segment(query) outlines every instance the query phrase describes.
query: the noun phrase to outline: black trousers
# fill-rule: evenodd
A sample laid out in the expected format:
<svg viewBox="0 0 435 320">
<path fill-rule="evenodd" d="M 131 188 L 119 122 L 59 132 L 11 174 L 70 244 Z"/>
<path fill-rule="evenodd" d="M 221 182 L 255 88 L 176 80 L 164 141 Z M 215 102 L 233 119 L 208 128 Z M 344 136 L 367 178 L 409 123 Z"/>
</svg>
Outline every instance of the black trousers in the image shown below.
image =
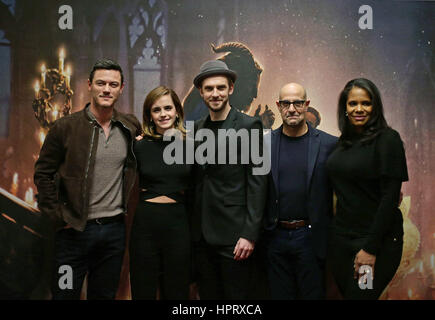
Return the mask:
<svg viewBox="0 0 435 320">
<path fill-rule="evenodd" d="M 115 299 L 116 293 L 118 288 L 121 271 L 122 263 L 125 251 L 125 225 L 123 220 L 101 225 L 94 223 L 88 223 L 83 232 L 77 231 L 71 228 L 57 231 L 55 235 L 54 250 L 54 275 L 52 283 L 52 296 L 54 300 L 73 300 L 80 299 L 84 278 L 88 273 L 87 299 L 92 300 Z"/>
<path fill-rule="evenodd" d="M 325 264 L 324 260 L 320 259 L 316 256 L 312 239 L 312 234 L 311 227 L 306 226 L 301 228 L 293 230 L 284 229 L 279 227 L 272 231 L 268 232 L 267 251 L 267 258 L 268 274 L 271 296 L 272 300 L 293 300 L 297 299 L 306 300 L 314 300 L 325 299 L 325 286 L 324 282 Z"/>
<path fill-rule="evenodd" d="M 188 299 L 191 264 L 191 253 L 190 236 L 187 213 L 183 203 L 172 203 L 162 204 L 143 201 L 138 204 L 133 221 L 129 246 L 130 264 L 130 278 L 132 299 L 138 299 L 155 300 L 159 282 L 160 284 L 160 298 L 173 300 L 180 299 Z"/>
<path fill-rule="evenodd" d="M 252 279 L 252 257 L 241 261 L 237 261 L 222 253 L 223 249 L 208 244 L 202 240 L 195 244 L 195 251 L 194 258 L 196 269 L 196 276 L 199 287 L 199 295 L 201 300 L 233 300 L 246 299 L 250 298 L 250 283 Z"/>
<path fill-rule="evenodd" d="M 332 232 L 329 243 L 328 260 L 333 275 L 339 289 L 344 299 L 357 300 L 374 300 L 378 299 L 395 274 L 399 266 L 402 254 L 403 242 L 402 238 L 387 237 L 384 241 L 376 257 L 374 268 L 374 277 L 372 289 L 367 288 L 361 289 L 358 283 L 358 279 L 354 279 L 354 269 L 353 267 L 355 255 L 361 250 L 362 246 L 365 241 L 365 237 L 352 237 Z"/>
</svg>

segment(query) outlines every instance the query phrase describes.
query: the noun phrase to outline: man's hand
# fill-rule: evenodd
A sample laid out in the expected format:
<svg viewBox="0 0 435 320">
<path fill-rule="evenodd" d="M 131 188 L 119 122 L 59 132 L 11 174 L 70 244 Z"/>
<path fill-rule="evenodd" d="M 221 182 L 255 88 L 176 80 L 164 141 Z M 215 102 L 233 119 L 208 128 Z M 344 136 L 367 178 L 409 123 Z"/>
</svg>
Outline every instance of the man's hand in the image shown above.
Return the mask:
<svg viewBox="0 0 435 320">
<path fill-rule="evenodd" d="M 234 256 L 234 260 L 244 260 L 248 258 L 252 253 L 254 249 L 255 245 L 255 243 L 243 238 L 240 238 L 237 243 L 235 247 L 233 252 Z"/>
<path fill-rule="evenodd" d="M 362 265 L 366 265 L 371 267 L 372 271 L 372 279 L 374 279 L 374 269 L 376 258 L 376 256 L 369 253 L 368 253 L 362 249 L 356 254 L 354 261 L 354 278 L 358 280 L 361 275 L 359 273 L 359 269 Z"/>
<path fill-rule="evenodd" d="M 134 138 L 136 139 L 134 140 L 139 141 L 143 139 L 143 136 L 141 135 L 139 135 Z"/>
<path fill-rule="evenodd" d="M 73 228 L 68 224 L 66 225 L 61 229 L 68 229 Z"/>
</svg>

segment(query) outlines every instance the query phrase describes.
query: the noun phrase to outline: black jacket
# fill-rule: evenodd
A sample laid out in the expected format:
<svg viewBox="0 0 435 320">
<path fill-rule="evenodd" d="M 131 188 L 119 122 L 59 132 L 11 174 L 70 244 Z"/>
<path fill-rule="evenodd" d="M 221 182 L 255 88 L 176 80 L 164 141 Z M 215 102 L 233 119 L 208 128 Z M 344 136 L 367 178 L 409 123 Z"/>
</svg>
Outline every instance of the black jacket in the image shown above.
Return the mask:
<svg viewBox="0 0 435 320">
<path fill-rule="evenodd" d="M 316 253 L 319 258 L 325 258 L 326 254 L 328 227 L 333 215 L 333 192 L 326 168 L 326 163 L 329 156 L 336 146 L 337 138 L 322 131 L 314 128 L 309 125 L 309 135 L 307 185 L 307 209 L 312 228 L 314 247 Z M 279 164 L 279 149 L 282 132 L 282 126 L 272 132 L 271 149 L 272 168 L 268 178 L 269 178 L 266 212 L 264 221 L 266 230 L 273 230 L 277 225 L 279 214 L 279 179 L 283 177 L 278 176 Z M 290 184 L 291 182 L 291 177 L 286 177 Z"/>
<path fill-rule="evenodd" d="M 202 233 L 207 243 L 214 245 L 228 246 L 235 245 L 240 237 L 253 241 L 257 240 L 261 227 L 266 197 L 267 183 L 267 175 L 252 175 L 252 169 L 257 166 L 252 163 L 251 158 L 248 164 L 241 164 L 241 147 L 239 143 L 237 150 L 237 164 L 212 164 L 196 165 L 194 170 L 195 178 L 195 208 L 192 217 L 192 236 L 194 241 L 198 241 Z M 259 119 L 251 117 L 231 108 L 229 113 L 221 129 L 248 129 L 258 129 L 260 133 L 260 150 L 262 150 L 263 138 L 262 124 Z M 203 128 L 209 116 L 195 122 L 195 134 Z"/>
<path fill-rule="evenodd" d="M 99 128 L 96 122 L 88 117 L 86 110 L 89 103 L 83 110 L 64 117 L 56 121 L 48 133 L 40 152 L 39 158 L 36 162 L 35 167 L 34 181 L 38 191 L 37 199 L 40 211 L 51 219 L 56 229 L 68 224 L 77 230 L 83 231 L 86 225 L 88 212 L 90 179 L 93 175 L 93 169 L 98 143 L 98 132 Z M 123 190 L 123 204 L 126 212 L 130 192 L 135 182 L 136 170 L 136 161 L 133 151 L 133 141 L 136 135 L 141 134 L 141 126 L 135 116 L 121 113 L 114 110 L 113 120 L 121 124 L 122 131 L 128 139 L 128 153 L 124 169 Z"/>
</svg>

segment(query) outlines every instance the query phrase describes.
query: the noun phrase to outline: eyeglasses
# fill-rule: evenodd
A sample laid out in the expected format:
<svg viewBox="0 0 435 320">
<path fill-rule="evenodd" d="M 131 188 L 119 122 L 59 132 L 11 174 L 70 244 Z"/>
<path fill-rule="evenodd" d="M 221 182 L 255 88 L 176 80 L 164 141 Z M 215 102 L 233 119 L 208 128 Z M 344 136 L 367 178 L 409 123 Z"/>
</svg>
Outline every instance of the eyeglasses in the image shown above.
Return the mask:
<svg viewBox="0 0 435 320">
<path fill-rule="evenodd" d="M 298 110 L 302 110 L 305 105 L 305 100 L 290 101 L 286 100 L 280 100 L 279 102 L 280 106 L 284 109 L 288 109 L 293 103 L 294 108 Z"/>
</svg>

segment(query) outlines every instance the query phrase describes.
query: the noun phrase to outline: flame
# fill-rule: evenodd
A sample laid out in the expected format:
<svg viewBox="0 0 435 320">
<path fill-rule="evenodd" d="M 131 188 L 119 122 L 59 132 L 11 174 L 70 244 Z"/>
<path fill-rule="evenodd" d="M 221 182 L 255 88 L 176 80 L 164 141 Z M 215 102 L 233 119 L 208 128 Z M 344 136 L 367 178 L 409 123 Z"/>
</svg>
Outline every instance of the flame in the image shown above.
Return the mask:
<svg viewBox="0 0 435 320">
<path fill-rule="evenodd" d="M 16 196 L 18 192 L 18 177 L 19 177 L 17 172 L 16 171 L 13 175 L 12 183 L 11 188 L 10 190 L 12 195 Z"/>
<path fill-rule="evenodd" d="M 59 111 L 58 111 L 57 107 L 56 109 L 54 109 L 52 113 L 53 119 L 54 120 L 56 120 L 58 116 Z"/>
<path fill-rule="evenodd" d="M 65 57 L 65 52 L 64 48 L 62 48 L 60 49 L 59 58 L 64 59 Z"/>
<path fill-rule="evenodd" d="M 40 145 L 42 146 L 44 142 L 46 135 L 45 131 L 42 129 L 40 129 L 39 134 Z"/>
<path fill-rule="evenodd" d="M 45 64 L 42 64 L 41 68 L 41 72 L 45 73 L 46 72 L 46 68 Z"/>
<path fill-rule="evenodd" d="M 18 174 L 16 171 L 13 176 L 13 184 L 18 184 Z"/>
<path fill-rule="evenodd" d="M 35 206 L 34 197 L 34 193 L 33 188 L 29 187 L 25 194 L 25 202 L 32 206 Z"/>
</svg>

